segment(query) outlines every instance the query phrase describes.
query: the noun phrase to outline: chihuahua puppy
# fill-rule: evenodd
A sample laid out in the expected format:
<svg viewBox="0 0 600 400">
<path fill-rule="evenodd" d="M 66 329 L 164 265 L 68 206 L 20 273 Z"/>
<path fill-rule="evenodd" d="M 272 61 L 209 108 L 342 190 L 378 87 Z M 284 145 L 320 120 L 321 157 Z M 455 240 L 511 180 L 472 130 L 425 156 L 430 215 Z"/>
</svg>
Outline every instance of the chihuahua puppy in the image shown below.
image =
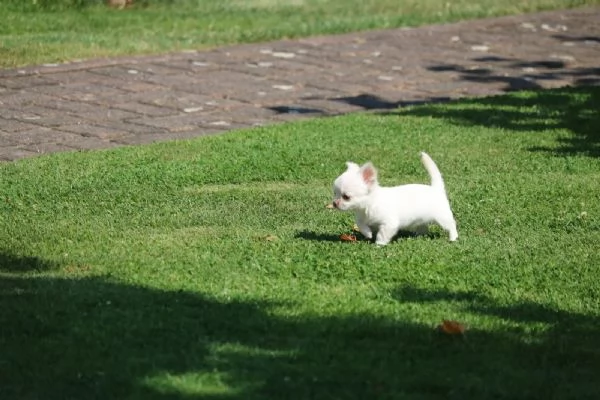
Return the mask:
<svg viewBox="0 0 600 400">
<path fill-rule="evenodd" d="M 376 169 L 370 161 L 361 166 L 351 162 L 347 162 L 347 170 L 336 179 L 333 186 L 334 196 L 333 205 L 336 209 L 344 211 L 349 210 L 355 212 L 357 225 L 361 233 L 368 239 L 372 239 L 373 231 L 376 231 L 376 245 L 387 245 L 400 230 L 407 230 L 422 234 L 427 233 L 429 224 L 436 223 L 449 233 L 449 241 L 455 241 L 458 237 L 456 225 L 446 193 L 441 173 L 432 159 L 426 153 L 421 152 L 421 161 L 430 176 L 431 184 L 409 184 L 392 187 L 381 187 L 378 182 Z"/>
</svg>

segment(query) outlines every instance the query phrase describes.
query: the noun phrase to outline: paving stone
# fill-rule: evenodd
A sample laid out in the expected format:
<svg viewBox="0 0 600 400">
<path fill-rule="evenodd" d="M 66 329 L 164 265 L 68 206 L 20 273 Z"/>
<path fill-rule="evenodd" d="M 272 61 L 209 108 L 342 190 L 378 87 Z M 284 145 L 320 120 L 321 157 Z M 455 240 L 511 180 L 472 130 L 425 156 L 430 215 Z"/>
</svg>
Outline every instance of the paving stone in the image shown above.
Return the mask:
<svg viewBox="0 0 600 400">
<path fill-rule="evenodd" d="M 146 93 L 159 90 L 164 90 L 168 88 L 158 84 L 154 84 L 150 83 L 137 81 L 138 82 L 125 82 L 118 86 L 120 90 L 121 89 L 128 92 L 139 93 Z"/>
<path fill-rule="evenodd" d="M 0 95 L 0 106 L 12 109 L 21 109 L 25 112 L 27 107 L 41 105 L 43 106 L 52 103 L 56 98 L 31 91 L 19 90 L 11 90 Z"/>
<path fill-rule="evenodd" d="M 12 134 L 8 132 L 4 131 L 0 131 L 0 148 L 8 147 L 13 146 L 18 144 L 18 139 Z"/>
<path fill-rule="evenodd" d="M 57 128 L 59 131 L 66 132 L 76 133 L 82 136 L 98 138 L 104 140 L 113 140 L 124 137 L 129 135 L 129 133 L 119 129 L 96 125 L 91 123 L 80 123 L 82 124 L 68 125 L 62 125 Z"/>
<path fill-rule="evenodd" d="M 111 79 L 103 75 L 93 73 L 94 69 L 90 67 L 89 69 L 71 70 L 44 75 L 45 79 L 58 85 L 80 84 L 109 86 L 113 87 L 117 87 L 123 83 L 123 79 Z M 22 77 L 23 81 L 28 77 Z"/>
<path fill-rule="evenodd" d="M 12 133 L 10 134 L 15 134 L 15 137 L 18 137 L 18 133 L 24 131 L 34 129 L 40 127 L 34 123 L 24 122 L 13 119 L 8 119 L 0 118 L 0 129 L 5 132 Z"/>
<path fill-rule="evenodd" d="M 196 111 L 210 111 L 216 108 L 223 109 L 240 106 L 242 103 L 237 101 L 225 99 L 214 96 L 192 93 L 170 90 L 164 90 L 162 91 L 154 91 L 150 94 L 145 94 L 143 97 L 138 95 L 138 100 L 144 104 L 186 112 L 193 112 L 194 109 L 200 109 Z"/>
<path fill-rule="evenodd" d="M 110 105 L 114 109 L 119 109 L 132 112 L 136 114 L 150 116 L 164 116 L 173 115 L 178 113 L 178 111 L 170 108 L 166 108 L 162 107 L 139 103 L 139 102 L 132 101 L 130 102 L 123 102 Z"/>
<path fill-rule="evenodd" d="M 120 121 L 126 121 L 130 119 L 140 117 L 137 113 L 116 108 L 110 108 L 96 107 L 92 110 L 74 113 L 84 120 L 90 122 Z"/>
<path fill-rule="evenodd" d="M 139 124 L 133 122 L 117 121 L 104 121 L 95 125 L 107 128 L 117 131 L 125 132 L 129 134 L 133 137 L 153 133 L 160 133 L 165 131 L 155 127 Z"/>
<path fill-rule="evenodd" d="M 0 87 L 15 90 L 30 88 L 38 86 L 42 86 L 55 84 L 52 79 L 49 79 L 48 77 L 33 75 L 26 78 L 16 76 L 12 78 L 6 78 L 0 79 Z"/>
<path fill-rule="evenodd" d="M 9 118 L 31 125 L 50 127 L 55 127 L 60 125 L 81 123 L 82 119 L 76 116 L 69 115 L 61 111 L 39 106 L 32 106 L 25 109 L 13 110 L 4 110 L 6 114 L 10 116 Z"/>
<path fill-rule="evenodd" d="M 156 62 L 158 63 L 144 64 L 145 65 L 129 64 L 123 65 L 128 71 L 132 71 L 136 70 L 144 73 L 162 76 L 167 75 L 178 75 L 182 73 L 181 68 L 167 64 L 163 64 Z"/>
<path fill-rule="evenodd" d="M 72 82 L 74 83 L 63 84 L 56 86 L 40 86 L 35 89 L 36 92 L 43 93 L 47 95 L 57 97 L 66 100 L 80 102 L 97 103 L 101 104 L 104 99 L 108 99 L 129 94 L 128 92 L 122 89 L 103 85 L 97 83 L 83 82 Z"/>
<path fill-rule="evenodd" d="M 10 145 L 8 146 L 2 146 L 0 154 L 0 160 L 5 161 L 12 161 L 17 160 L 23 158 L 39 155 L 37 152 L 30 150 L 25 149 L 18 145 Z"/>
<path fill-rule="evenodd" d="M 243 122 L 236 121 L 231 117 L 237 113 L 233 112 L 217 112 L 219 113 L 205 114 L 201 113 L 193 114 L 181 114 L 163 117 L 147 117 L 131 120 L 131 122 L 138 124 L 146 125 L 157 128 L 163 129 L 169 132 L 176 132 L 193 131 L 201 127 L 217 129 L 229 129 L 251 125 L 250 119 L 257 117 L 243 118 Z M 272 115 L 276 114 L 263 109 L 262 113 Z"/>
<path fill-rule="evenodd" d="M 152 74 L 144 71 L 144 66 L 142 65 L 134 67 L 125 65 L 114 65 L 103 67 L 95 68 L 89 71 L 94 74 L 106 76 L 112 78 L 117 78 L 114 80 L 121 81 L 132 81 L 143 80 Z"/>
<path fill-rule="evenodd" d="M 83 136 L 79 135 L 70 140 L 67 142 L 58 142 L 57 145 L 63 146 L 67 149 L 74 150 L 89 150 L 120 147 L 120 144 L 119 140 L 124 140 L 128 136 L 123 136 L 113 139 L 103 139 L 98 137 L 90 136 Z"/>
</svg>

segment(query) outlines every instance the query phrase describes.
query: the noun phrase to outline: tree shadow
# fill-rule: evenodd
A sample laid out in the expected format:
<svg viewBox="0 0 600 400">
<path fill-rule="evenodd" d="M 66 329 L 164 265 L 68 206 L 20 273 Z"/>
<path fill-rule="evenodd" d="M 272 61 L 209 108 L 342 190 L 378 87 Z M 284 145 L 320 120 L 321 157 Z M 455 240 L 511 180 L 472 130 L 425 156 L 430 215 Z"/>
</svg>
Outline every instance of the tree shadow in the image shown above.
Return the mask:
<svg viewBox="0 0 600 400">
<path fill-rule="evenodd" d="M 358 95 L 330 98 L 331 101 L 342 102 L 351 105 L 360 107 L 366 110 L 387 110 L 396 109 L 400 107 L 415 106 L 425 104 L 440 103 L 450 101 L 451 97 L 439 96 L 430 97 L 424 100 L 411 100 L 391 101 L 372 94 L 362 94 Z"/>
<path fill-rule="evenodd" d="M 58 263 L 31 256 L 20 256 L 8 253 L 9 252 L 0 252 L 0 272 L 18 272 L 39 271 L 43 271 L 55 269 L 59 267 Z"/>
<path fill-rule="evenodd" d="M 600 156 L 600 140 L 599 125 L 600 95 L 596 86 L 600 85 L 600 66 L 578 66 L 577 60 L 565 54 L 549 54 L 547 58 L 520 59 L 508 56 L 492 55 L 469 56 L 462 60 L 451 63 L 439 62 L 422 66 L 429 71 L 447 77 L 439 77 L 441 95 L 412 100 L 385 99 L 374 93 L 362 93 L 357 95 L 328 99 L 332 101 L 342 102 L 384 115 L 392 113 L 399 108 L 410 106 L 452 101 L 452 98 L 462 97 L 460 82 L 464 82 L 464 88 L 476 88 L 475 92 L 486 93 L 486 86 L 489 93 L 522 91 L 527 90 L 536 92 L 529 98 L 481 98 L 474 101 L 483 105 L 479 110 L 472 108 L 462 110 L 458 108 L 443 110 L 425 107 L 409 111 L 409 115 L 431 116 L 445 118 L 454 123 L 476 124 L 504 128 L 515 131 L 544 130 L 551 128 L 566 128 L 574 133 L 573 138 L 561 139 L 559 149 L 539 147 L 530 150 L 550 152 L 560 155 L 583 154 L 593 156 Z M 566 45 L 583 45 L 600 43 L 600 37 L 557 34 L 552 37 Z M 586 100 L 574 99 L 568 95 L 575 93 L 584 96 Z M 449 84 L 450 89 L 444 89 L 444 84 Z M 557 87 L 564 88 L 545 91 Z"/>
<path fill-rule="evenodd" d="M 527 90 L 534 90 L 534 95 L 527 97 L 490 97 L 473 100 L 472 104 L 481 104 L 480 108 L 471 108 L 462 109 L 450 107 L 445 110 L 426 108 L 411 110 L 408 114 L 439 117 L 454 122 L 503 128 L 514 131 L 538 131 L 550 129 L 567 129 L 573 133 L 573 137 L 560 139 L 559 148 L 535 147 L 529 150 L 551 152 L 558 155 L 584 154 L 591 156 L 600 156 L 600 133 L 597 128 L 600 122 L 600 89 L 595 85 L 600 85 L 600 67 L 578 67 L 574 60 L 564 55 L 549 55 L 547 59 L 534 59 L 522 60 L 510 57 L 501 57 L 491 55 L 475 57 L 462 64 L 439 63 L 426 67 L 429 71 L 441 73 L 451 73 L 455 75 L 455 79 L 485 85 L 500 86 L 504 92 Z M 564 43 L 587 42 L 598 43 L 600 38 L 593 36 L 577 36 L 561 34 L 553 35 L 555 39 Z M 540 90 L 558 85 L 564 88 L 551 90 Z"/>
<path fill-rule="evenodd" d="M 600 66 L 584 67 L 577 66 L 576 60 L 568 55 L 549 54 L 547 58 L 522 60 L 517 58 L 491 55 L 473 57 L 460 64 L 439 63 L 428 66 L 427 70 L 435 72 L 450 72 L 458 75 L 456 79 L 471 82 L 475 82 L 483 84 L 490 84 L 495 86 L 499 83 L 503 85 L 501 90 L 508 92 L 517 90 L 549 88 L 546 83 L 563 86 L 567 84 L 571 86 L 592 85 L 600 84 Z M 565 34 L 559 34 L 551 36 L 564 44 L 573 44 L 585 43 L 596 44 L 600 42 L 600 38 L 596 36 L 577 36 Z"/>
<path fill-rule="evenodd" d="M 2 353 L 0 357 L 0 375 L 5 380 L 0 387 L 0 398 L 9 399 L 42 398 L 46 399 L 85 398 L 168 398 L 174 396 L 167 396 L 144 384 L 144 380 L 167 372 L 172 375 L 184 374 L 193 371 L 209 371 L 217 366 L 218 361 L 207 361 L 211 356 L 211 346 L 221 343 L 238 343 L 267 350 L 276 350 L 282 347 L 281 339 L 269 334 L 271 320 L 267 313 L 272 304 L 253 302 L 221 302 L 196 294 L 185 292 L 170 292 L 126 285 L 100 277 L 70 279 L 17 277 L 19 276 L 0 276 L 0 290 L 3 310 L 0 316 Z M 278 332 L 283 334 L 289 327 L 279 326 Z M 175 398 L 185 398 L 174 393 Z"/>
<path fill-rule="evenodd" d="M 545 147 L 541 146 L 531 147 L 530 151 L 541 151 L 563 156 L 579 154 L 596 157 L 600 156 L 600 95 L 600 86 L 582 86 L 547 90 L 535 90 L 526 96 L 495 96 L 460 101 L 460 106 L 449 103 L 448 107 L 421 107 L 388 113 L 384 115 L 409 115 L 444 119 L 453 124 L 478 125 L 493 128 L 499 128 L 517 132 L 546 131 L 552 129 L 563 129 L 571 132 L 572 136 L 559 138 L 557 147 Z"/>
<path fill-rule="evenodd" d="M 412 287 L 402 287 L 393 295 L 398 301 L 415 303 L 445 301 L 459 302 L 465 311 L 482 315 L 498 317 L 500 320 L 521 323 L 547 324 L 548 328 L 541 332 L 537 340 L 528 344 L 523 355 L 524 360 L 533 355 L 537 363 L 537 372 L 531 371 L 529 375 L 534 385 L 537 379 L 547 380 L 547 395 L 540 393 L 533 398 L 576 398 L 578 389 L 582 398 L 592 398 L 594 392 L 600 390 L 600 383 L 592 383 L 593 370 L 600 368 L 600 353 L 598 349 L 600 345 L 600 320 L 597 313 L 593 316 L 568 312 L 529 302 L 524 302 L 513 304 L 500 304 L 489 297 L 477 292 L 456 292 L 441 290 L 436 291 L 419 289 Z M 519 341 L 519 337 L 525 333 L 520 329 L 514 328 L 506 331 L 503 337 L 508 340 Z M 514 353 L 515 360 L 520 356 Z"/>
<path fill-rule="evenodd" d="M 600 68 L 594 67 L 570 67 L 566 61 L 558 60 L 524 60 L 490 57 L 485 56 L 472 59 L 476 62 L 502 64 L 488 67 L 473 67 L 468 65 L 452 64 L 438 64 L 427 67 L 428 71 L 439 72 L 457 72 L 459 80 L 484 84 L 503 84 L 502 90 L 508 92 L 523 90 L 541 89 L 545 87 L 543 81 L 570 81 L 573 86 L 600 84 Z M 505 71 L 520 71 L 517 73 L 509 74 Z"/>
<path fill-rule="evenodd" d="M 279 114 L 305 114 L 310 115 L 323 116 L 328 115 L 326 111 L 321 109 L 301 106 L 285 105 L 281 105 L 277 106 L 271 106 L 266 108 Z"/>
<path fill-rule="evenodd" d="M 446 81 L 457 82 L 455 81 L 473 82 L 483 87 L 487 85 L 495 90 L 500 90 L 506 92 L 525 90 L 534 90 L 568 85 L 572 86 L 595 85 L 600 84 L 600 67 L 594 66 L 579 67 L 575 59 L 567 55 L 549 54 L 547 58 L 541 59 L 530 59 L 524 60 L 508 56 L 501 56 L 491 55 L 467 57 L 462 61 L 454 63 L 447 63 L 443 62 L 423 65 L 426 70 L 437 73 L 453 74 L 448 80 L 439 80 L 442 87 Z M 381 98 L 375 94 L 363 93 L 358 95 L 328 99 L 334 101 L 341 102 L 360 107 L 366 110 L 377 110 L 381 111 L 419 104 L 449 101 L 457 96 L 438 95 L 416 100 L 401 100 L 397 101 Z M 552 37 L 564 44 L 585 43 L 596 44 L 600 42 L 600 38 L 596 36 L 578 36 L 563 34 L 557 34 Z"/>
<path fill-rule="evenodd" d="M 196 292 L 168 291 L 130 285 L 101 277 L 84 277 L 68 279 L 0 275 L 1 312 L 0 397 L 4 399 L 138 398 L 149 399 L 369 399 L 374 398 L 505 399 L 575 399 L 594 398 L 600 388 L 596 375 L 600 365 L 598 320 L 589 316 L 569 313 L 532 304 L 501 305 L 478 293 L 457 293 L 403 288 L 393 295 L 401 302 L 434 302 L 450 298 L 464 303 L 465 310 L 517 321 L 537 321 L 551 323 L 553 328 L 533 342 L 522 339 L 516 331 L 470 329 L 466 340 L 443 336 L 428 325 L 363 313 L 334 316 L 305 315 L 285 316 L 277 313 L 275 308 L 295 306 L 256 300 L 219 300 Z M 210 382 L 220 382 L 231 390 L 215 391 Z M 197 376 L 212 375 L 212 380 Z"/>
<path fill-rule="evenodd" d="M 580 36 L 568 35 L 560 34 L 558 35 L 553 35 L 554 38 L 561 41 L 566 42 L 583 42 L 600 43 L 600 37 L 596 36 Z"/>
</svg>

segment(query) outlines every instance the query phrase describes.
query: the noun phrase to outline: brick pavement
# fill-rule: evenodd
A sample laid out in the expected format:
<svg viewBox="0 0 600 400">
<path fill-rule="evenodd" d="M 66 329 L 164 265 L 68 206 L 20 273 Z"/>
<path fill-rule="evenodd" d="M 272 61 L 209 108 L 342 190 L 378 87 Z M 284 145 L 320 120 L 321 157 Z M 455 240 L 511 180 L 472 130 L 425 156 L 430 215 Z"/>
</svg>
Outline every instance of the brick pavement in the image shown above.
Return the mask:
<svg viewBox="0 0 600 400">
<path fill-rule="evenodd" d="M 194 137 L 240 128 L 311 117 L 367 110 L 389 109 L 404 105 L 470 96 L 491 95 L 513 90 L 600 83 L 600 6 L 407 29 L 395 29 L 219 48 L 214 50 L 185 52 L 154 56 L 131 57 L 47 65 L 0 71 L 0 160 L 12 160 L 57 151 L 104 148 Z"/>
</svg>

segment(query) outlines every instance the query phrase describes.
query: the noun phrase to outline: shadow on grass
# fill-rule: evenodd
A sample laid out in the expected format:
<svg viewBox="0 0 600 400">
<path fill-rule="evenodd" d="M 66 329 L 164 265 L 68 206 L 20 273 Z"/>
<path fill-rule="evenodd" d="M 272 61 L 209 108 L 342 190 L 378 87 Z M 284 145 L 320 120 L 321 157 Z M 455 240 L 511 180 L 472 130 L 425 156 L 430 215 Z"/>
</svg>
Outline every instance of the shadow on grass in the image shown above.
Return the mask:
<svg viewBox="0 0 600 400">
<path fill-rule="evenodd" d="M 306 231 L 301 231 L 295 234 L 295 238 L 314 241 L 323 241 L 340 242 L 340 234 L 335 235 L 337 234 L 320 233 L 312 231 L 308 231 L 304 230 Z"/>
<path fill-rule="evenodd" d="M 0 251 L 0 272 L 18 272 L 39 271 L 43 271 L 55 269 L 60 266 L 56 263 L 44 260 L 36 257 L 26 256 L 19 256 Z"/>
<path fill-rule="evenodd" d="M 343 232 L 336 235 L 335 234 L 319 233 L 312 231 L 301 231 L 296 233 L 295 238 L 314 241 L 324 241 L 339 242 L 341 241 L 340 236 Z M 392 242 L 409 238 L 419 238 L 436 239 L 441 237 L 442 235 L 438 229 L 434 228 L 428 232 L 423 234 L 407 231 L 399 231 L 392 240 Z M 358 241 L 369 241 L 368 239 L 358 232 L 352 233 L 357 237 Z M 374 242 L 374 240 L 370 241 Z"/>
<path fill-rule="evenodd" d="M 334 317 L 305 316 L 281 317 L 272 310 L 279 305 L 256 301 L 221 301 L 196 293 L 168 291 L 132 286 L 98 277 L 63 279 L 0 274 L 1 314 L 0 399 L 130 398 L 149 399 L 327 399 L 334 398 L 357 399 L 387 398 L 492 399 L 575 399 L 594 398 L 600 389 L 596 374 L 600 369 L 600 321 L 592 317 L 545 308 L 534 304 L 500 305 L 478 293 L 431 292 L 413 288 L 401 288 L 394 294 L 398 301 L 421 303 L 452 299 L 461 302 L 466 310 L 510 321 L 550 323 L 549 330 L 532 342 L 519 330 L 486 331 L 471 327 L 465 340 L 443 336 L 430 326 L 365 314 Z M 215 383 L 226 387 L 220 392 L 210 385 Z"/>
<path fill-rule="evenodd" d="M 500 128 L 516 132 L 545 131 L 551 129 L 563 129 L 571 132 L 572 136 L 559 138 L 557 147 L 531 147 L 530 151 L 541 151 L 559 155 L 575 155 L 579 154 L 598 157 L 600 154 L 600 86 L 580 86 L 582 87 L 534 91 L 525 96 L 501 96 L 464 100 L 459 103 L 450 103 L 445 107 L 421 107 L 385 113 L 389 115 L 406 115 L 441 118 L 455 124 L 476 125 L 494 128 Z"/>
</svg>

